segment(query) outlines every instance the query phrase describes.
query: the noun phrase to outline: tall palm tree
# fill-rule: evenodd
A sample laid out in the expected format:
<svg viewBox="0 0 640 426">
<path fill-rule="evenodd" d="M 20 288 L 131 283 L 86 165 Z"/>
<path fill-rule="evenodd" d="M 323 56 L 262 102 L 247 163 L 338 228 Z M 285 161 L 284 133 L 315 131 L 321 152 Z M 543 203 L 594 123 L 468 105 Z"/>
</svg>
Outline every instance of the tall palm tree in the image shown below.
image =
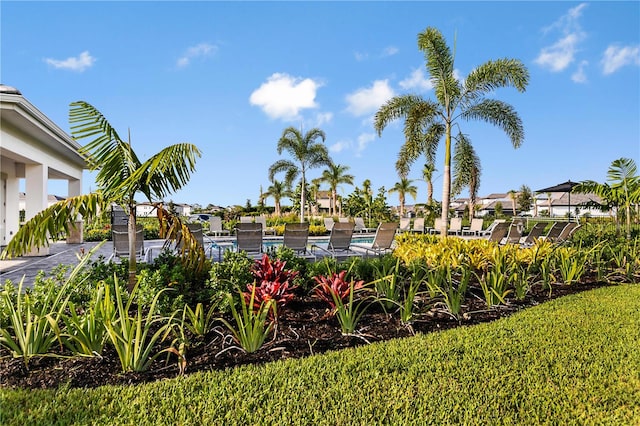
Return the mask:
<svg viewBox="0 0 640 426">
<path fill-rule="evenodd" d="M 274 199 L 275 209 L 274 213 L 277 217 L 281 216 L 281 199 L 293 195 L 289 187 L 283 182 L 274 179 L 271 184 L 263 194 L 264 198 L 272 197 Z"/>
<path fill-rule="evenodd" d="M 326 165 L 330 165 L 331 161 L 326 147 L 323 143 L 326 137 L 324 132 L 318 128 L 314 128 L 304 134 L 299 130 L 294 127 L 288 127 L 283 132 L 277 146 L 278 154 L 282 154 L 283 151 L 287 151 L 293 158 L 293 160 L 282 159 L 275 162 L 269 169 L 269 179 L 273 180 L 274 176 L 281 172 L 285 172 L 285 182 L 290 186 L 298 176 L 301 176 L 300 222 L 304 222 L 305 202 L 306 174 L 309 169 Z M 315 141 L 320 138 L 322 143 Z"/>
<path fill-rule="evenodd" d="M 454 177 L 452 187 L 452 194 L 459 194 L 465 186 L 469 188 L 469 217 L 474 218 L 475 208 L 480 182 L 481 169 L 480 160 L 467 137 L 461 134 L 456 143 L 454 149 L 453 163 Z"/>
<path fill-rule="evenodd" d="M 616 221 L 619 221 L 619 213 L 617 209 L 622 208 L 625 213 L 625 222 L 626 238 L 631 239 L 631 224 L 632 206 L 640 204 L 640 177 L 637 173 L 637 166 L 634 160 L 627 158 L 621 158 L 613 161 L 608 170 L 607 177 L 608 183 L 600 183 L 590 180 L 584 181 L 575 187 L 572 192 L 581 193 L 594 193 L 603 199 L 604 204 L 599 207 L 606 209 L 616 208 Z"/>
<path fill-rule="evenodd" d="M 412 185 L 413 180 L 410 180 L 406 178 L 401 178 L 400 182 L 396 182 L 393 188 L 388 190 L 389 193 L 397 192 L 398 194 L 400 205 L 400 216 L 404 218 L 405 202 L 405 195 L 411 195 L 415 201 L 417 194 L 417 187 L 414 185 Z"/>
<path fill-rule="evenodd" d="M 512 189 L 508 191 L 509 198 L 511 199 L 512 205 L 512 211 L 514 218 L 516 215 L 516 199 L 518 194 L 517 191 L 516 191 Z"/>
<path fill-rule="evenodd" d="M 427 162 L 424 166 L 422 171 L 424 180 L 427 184 L 427 205 L 430 206 L 433 201 L 433 174 L 436 170 L 434 162 Z"/>
<path fill-rule="evenodd" d="M 311 180 L 310 190 L 313 197 L 313 207 L 312 211 L 314 215 L 318 215 L 318 195 L 322 181 L 322 179 L 320 178 L 315 178 Z"/>
<path fill-rule="evenodd" d="M 346 184 L 353 185 L 354 176 L 345 172 L 351 167 L 332 163 L 323 171 L 321 179 L 328 184 L 332 193 L 332 214 L 337 215 L 337 189 L 340 184 Z"/>
<path fill-rule="evenodd" d="M 443 223 L 442 235 L 446 235 L 446 227 L 449 211 L 451 191 L 451 155 L 452 127 L 460 120 L 481 120 L 495 125 L 503 129 L 516 149 L 520 146 L 524 138 L 523 122 L 511 104 L 485 97 L 497 88 L 511 86 L 524 93 L 529 80 L 528 69 L 518 60 L 505 58 L 486 62 L 473 69 L 462 83 L 454 77 L 454 58 L 442 35 L 437 29 L 430 27 L 418 35 L 418 48 L 425 53 L 427 71 L 434 89 L 436 101 L 426 100 L 416 95 L 405 95 L 392 98 L 380 108 L 375 117 L 374 126 L 379 135 L 389 122 L 402 117 L 405 118 L 404 132 L 406 140 L 401 149 L 396 167 L 402 176 L 406 176 L 409 165 L 423 153 L 429 158 L 436 150 L 439 142 L 444 135 L 445 146 L 443 178 L 442 215 Z"/>
<path fill-rule="evenodd" d="M 98 188 L 97 192 L 70 198 L 54 204 L 39 213 L 22 226 L 8 245 L 2 256 L 20 255 L 29 251 L 31 247 L 46 245 L 50 237 L 69 232 L 69 223 L 80 215 L 86 220 L 91 220 L 114 203 L 122 207 L 128 216 L 129 252 L 129 290 L 134 287 L 136 280 L 136 203 L 134 197 L 141 193 L 151 203 L 156 205 L 162 233 L 167 233 L 169 238 L 176 239 L 179 231 L 191 256 L 195 253 L 197 265 L 202 265 L 204 258 L 204 250 L 198 246 L 190 231 L 173 215 L 164 208 L 159 200 L 187 184 L 191 173 L 195 171 L 195 161 L 201 154 L 195 145 L 185 143 L 175 144 L 163 149 L 143 163 L 131 148 L 130 136 L 125 142 L 95 107 L 83 101 L 71 103 L 69 113 L 72 135 L 76 139 L 94 138 L 80 150 L 86 158 L 90 170 L 98 172 L 95 179 Z"/>
</svg>

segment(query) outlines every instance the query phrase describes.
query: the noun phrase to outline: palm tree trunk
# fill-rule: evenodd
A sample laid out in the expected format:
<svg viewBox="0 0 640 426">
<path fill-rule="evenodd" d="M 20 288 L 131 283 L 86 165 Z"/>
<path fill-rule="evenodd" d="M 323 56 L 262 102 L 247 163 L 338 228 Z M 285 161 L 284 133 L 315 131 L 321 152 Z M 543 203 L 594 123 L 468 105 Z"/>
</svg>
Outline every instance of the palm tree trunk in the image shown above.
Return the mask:
<svg viewBox="0 0 640 426">
<path fill-rule="evenodd" d="M 427 204 L 430 205 L 432 204 L 433 194 L 433 184 L 431 180 L 429 179 L 427 183 Z"/>
<path fill-rule="evenodd" d="M 136 214 L 135 205 L 131 206 L 130 204 L 129 209 L 128 231 L 129 249 L 129 261 L 128 284 L 128 290 L 131 294 L 136 283 Z"/>
<path fill-rule="evenodd" d="M 445 160 L 443 175 L 442 209 L 441 220 L 442 218 L 442 227 L 440 230 L 441 235 L 446 236 L 447 234 L 450 198 L 451 182 L 451 127 L 449 122 L 446 123 L 445 146 L 445 153 L 444 162 Z"/>
<path fill-rule="evenodd" d="M 332 189 L 332 214 L 334 217 L 337 213 L 337 197 L 336 190 L 334 189 Z"/>
<path fill-rule="evenodd" d="M 305 189 L 306 185 L 305 174 L 304 170 L 302 170 L 301 188 L 301 192 L 300 213 L 300 223 L 304 223 L 305 211 Z"/>
</svg>

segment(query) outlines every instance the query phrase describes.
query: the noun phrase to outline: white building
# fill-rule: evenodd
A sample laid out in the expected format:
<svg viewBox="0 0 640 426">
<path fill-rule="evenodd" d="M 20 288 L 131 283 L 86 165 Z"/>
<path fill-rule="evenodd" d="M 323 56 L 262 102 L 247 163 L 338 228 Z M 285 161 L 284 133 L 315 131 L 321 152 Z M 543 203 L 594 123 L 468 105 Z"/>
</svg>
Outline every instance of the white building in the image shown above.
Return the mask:
<svg viewBox="0 0 640 426">
<path fill-rule="evenodd" d="M 48 180 L 66 180 L 68 187 L 67 197 L 81 195 L 82 181 L 82 173 L 86 166 L 85 160 L 78 152 L 80 145 L 26 99 L 22 95 L 18 90 L 10 86 L 0 85 L 0 246 L 6 246 L 19 227 L 20 195 L 20 185 L 23 180 L 26 195 L 24 207 L 26 221 L 48 206 Z M 48 248 L 40 248 L 37 254 L 47 254 Z"/>
</svg>

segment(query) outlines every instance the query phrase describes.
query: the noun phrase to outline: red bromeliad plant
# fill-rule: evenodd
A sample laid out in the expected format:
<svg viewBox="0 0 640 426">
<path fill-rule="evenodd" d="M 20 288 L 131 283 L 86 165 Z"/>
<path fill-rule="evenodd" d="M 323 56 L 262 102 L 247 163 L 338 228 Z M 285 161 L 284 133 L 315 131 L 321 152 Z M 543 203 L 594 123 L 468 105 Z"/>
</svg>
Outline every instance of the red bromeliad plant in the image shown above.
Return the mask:
<svg viewBox="0 0 640 426">
<path fill-rule="evenodd" d="M 255 283 L 247 285 L 248 293 L 244 293 L 245 300 L 248 301 L 255 287 L 254 305 L 256 309 L 263 303 L 273 299 L 279 309 L 288 303 L 294 296 L 293 291 L 298 287 L 293 284 L 293 280 L 298 276 L 299 272 L 285 269 L 286 262 L 277 259 L 272 261 L 265 253 L 261 259 L 256 261 L 252 268 L 252 273 L 255 278 Z"/>
<path fill-rule="evenodd" d="M 353 281 L 346 281 L 345 278 L 347 271 L 342 271 L 338 273 L 333 273 L 330 277 L 322 276 L 317 276 L 313 278 L 318 284 L 314 289 L 315 294 L 321 299 L 327 302 L 334 313 L 336 309 L 336 303 L 334 300 L 334 296 L 338 299 L 344 302 L 349 296 L 351 289 L 357 290 L 363 287 L 364 282 L 363 280 L 355 282 Z"/>
</svg>

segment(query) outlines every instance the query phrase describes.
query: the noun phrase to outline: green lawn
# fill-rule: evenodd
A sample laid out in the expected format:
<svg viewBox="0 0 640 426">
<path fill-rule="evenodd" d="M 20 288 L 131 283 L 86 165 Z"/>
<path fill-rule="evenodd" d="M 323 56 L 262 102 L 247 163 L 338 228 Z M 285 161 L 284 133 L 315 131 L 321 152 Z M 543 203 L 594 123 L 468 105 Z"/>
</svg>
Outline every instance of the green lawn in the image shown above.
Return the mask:
<svg viewBox="0 0 640 426">
<path fill-rule="evenodd" d="M 155 424 L 268 425 L 307 424 L 311 425 L 380 424 L 640 424 L 640 285 L 625 285 L 599 289 L 552 301 L 496 322 L 362 347 L 299 360 L 292 360 L 255 367 L 250 366 L 222 372 L 200 373 L 178 379 L 131 387 L 107 387 L 91 390 L 62 389 L 57 391 L 0 391 L 0 424 L 18 425 L 35 424 Z"/>
</svg>

